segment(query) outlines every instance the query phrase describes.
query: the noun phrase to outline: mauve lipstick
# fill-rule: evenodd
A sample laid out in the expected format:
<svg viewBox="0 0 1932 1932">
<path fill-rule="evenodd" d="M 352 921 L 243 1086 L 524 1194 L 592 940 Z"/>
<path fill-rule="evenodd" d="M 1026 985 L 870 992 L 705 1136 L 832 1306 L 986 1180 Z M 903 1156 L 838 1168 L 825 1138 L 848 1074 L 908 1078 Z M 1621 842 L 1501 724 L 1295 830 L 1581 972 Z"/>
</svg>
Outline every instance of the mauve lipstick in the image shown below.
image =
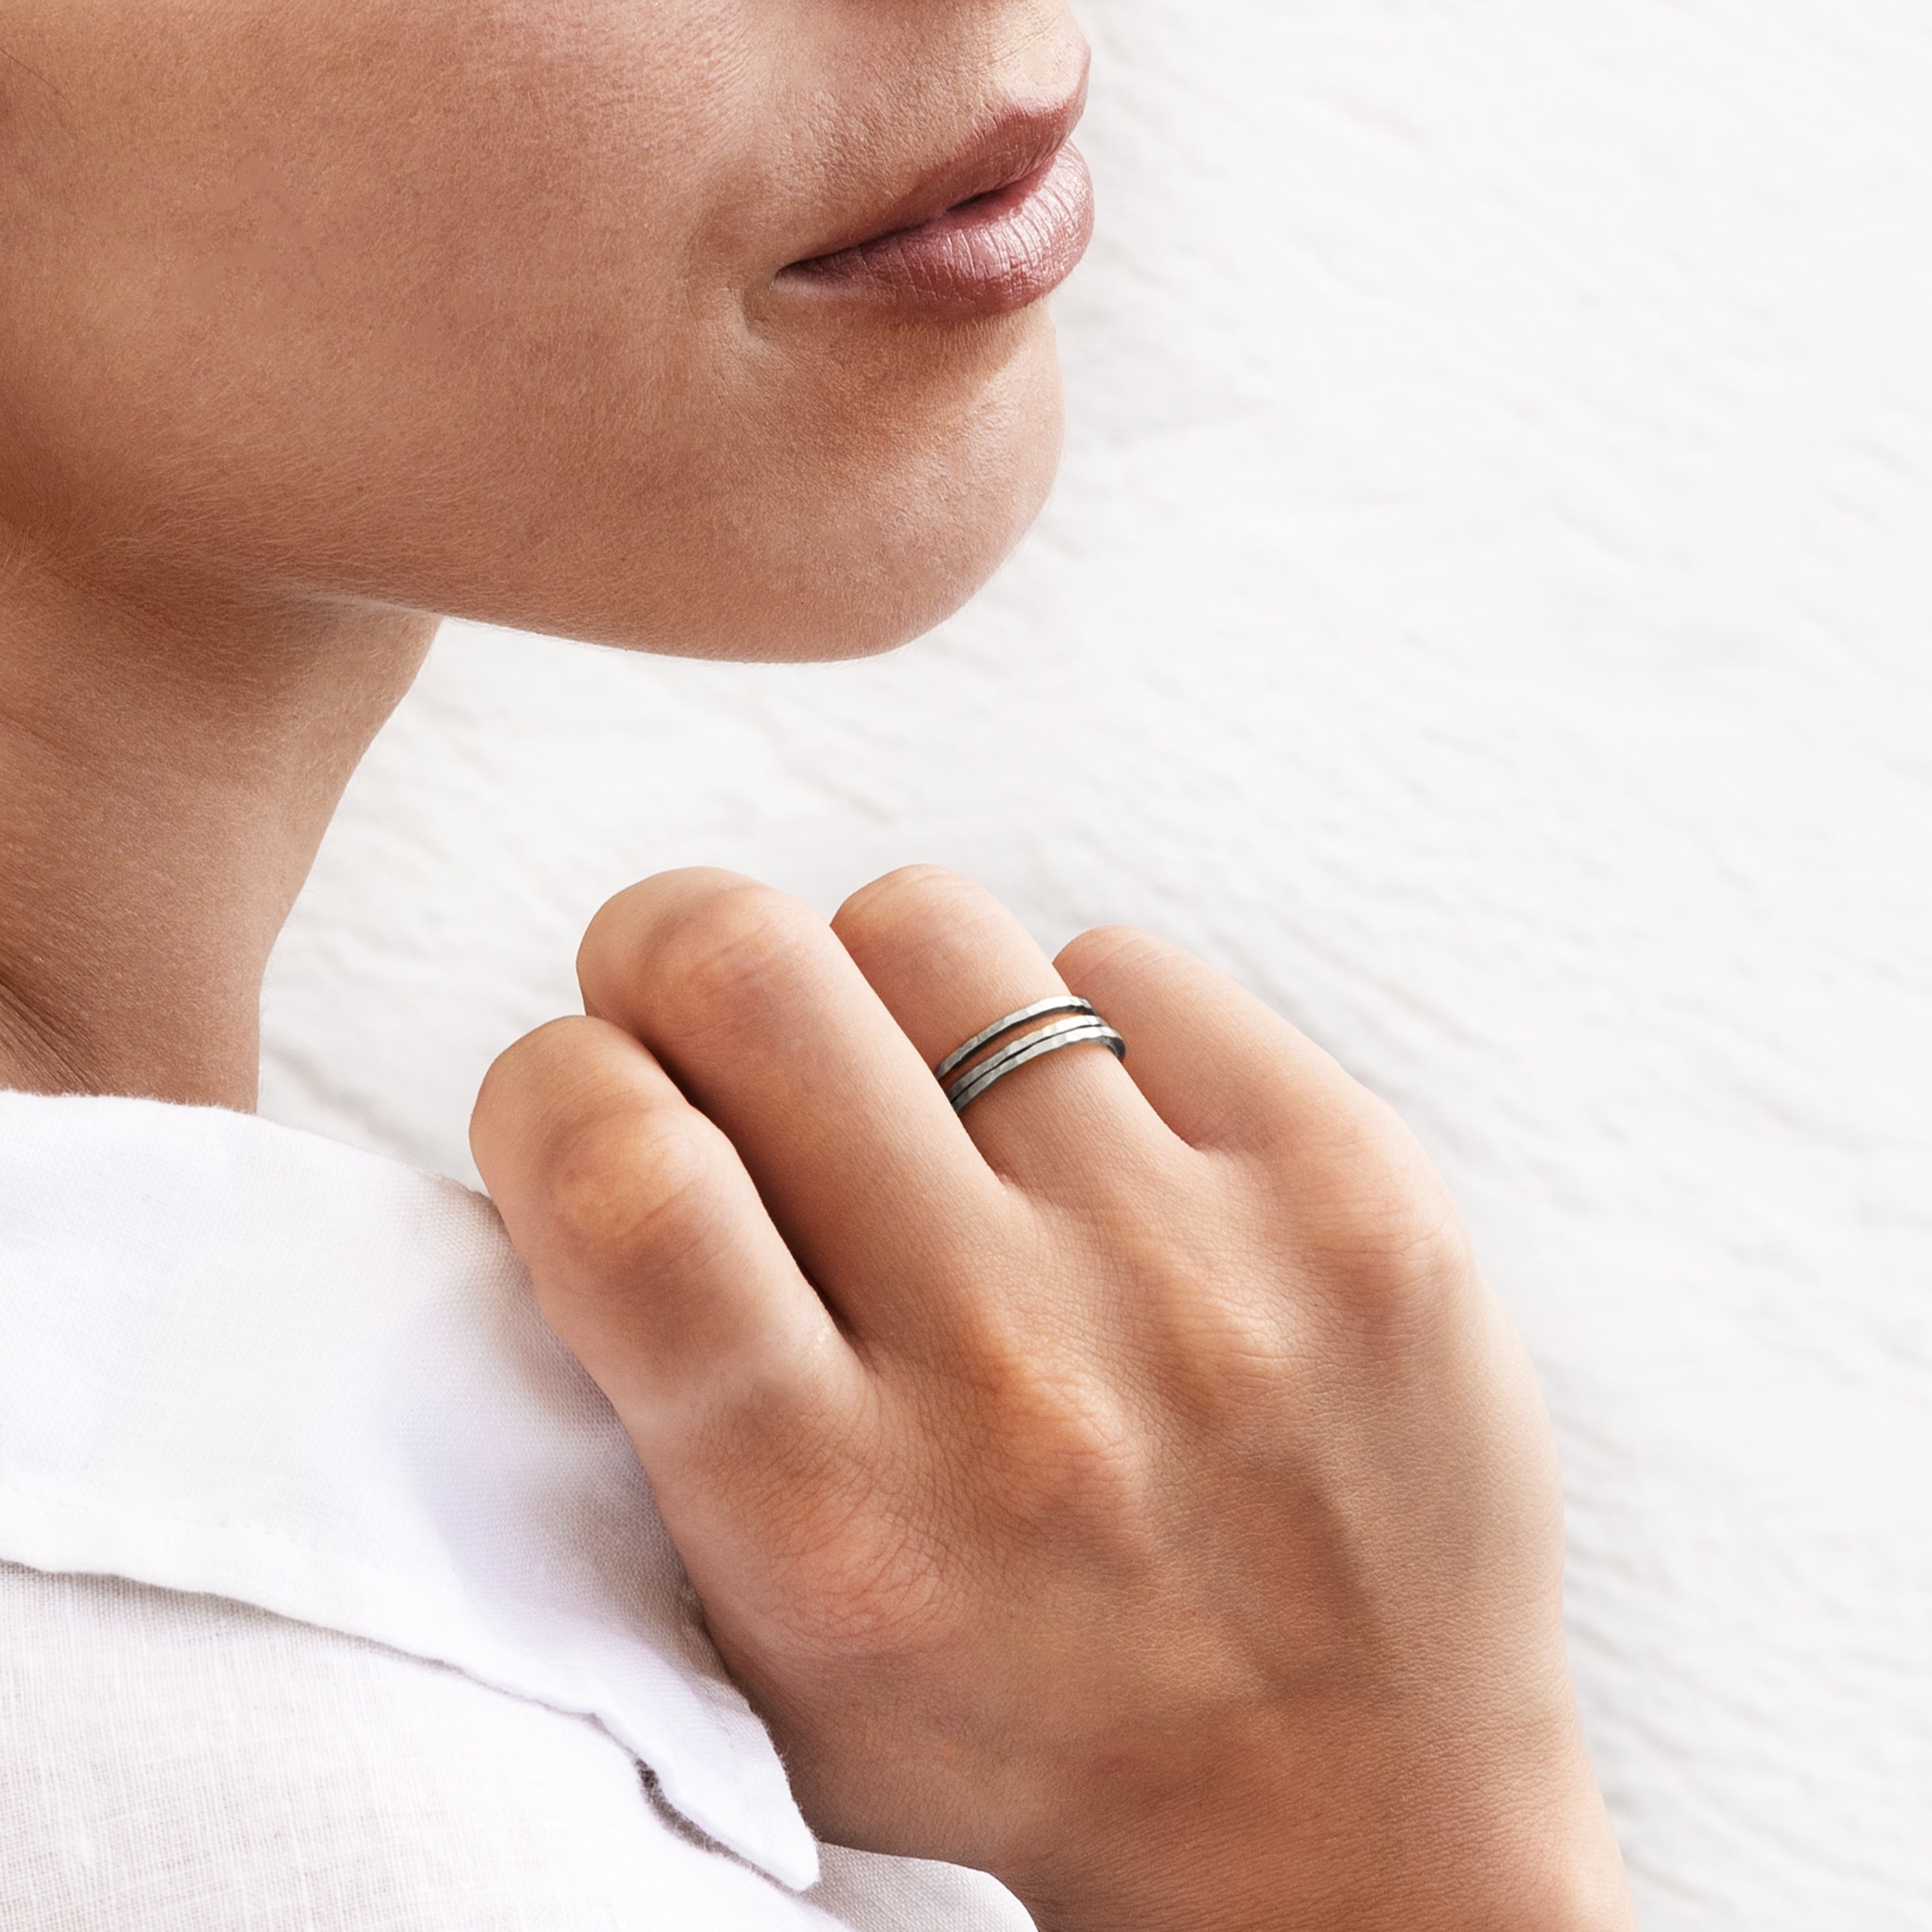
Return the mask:
<svg viewBox="0 0 1932 1932">
<path fill-rule="evenodd" d="M 1087 166 L 1068 138 L 1084 104 L 1082 94 L 1053 110 L 1016 112 L 1004 117 L 856 237 L 782 271 L 778 284 L 829 299 L 849 300 L 938 320 L 968 320 L 1004 316 L 1040 302 L 1069 276 L 1086 250 L 1094 230 L 1094 194 Z"/>
</svg>

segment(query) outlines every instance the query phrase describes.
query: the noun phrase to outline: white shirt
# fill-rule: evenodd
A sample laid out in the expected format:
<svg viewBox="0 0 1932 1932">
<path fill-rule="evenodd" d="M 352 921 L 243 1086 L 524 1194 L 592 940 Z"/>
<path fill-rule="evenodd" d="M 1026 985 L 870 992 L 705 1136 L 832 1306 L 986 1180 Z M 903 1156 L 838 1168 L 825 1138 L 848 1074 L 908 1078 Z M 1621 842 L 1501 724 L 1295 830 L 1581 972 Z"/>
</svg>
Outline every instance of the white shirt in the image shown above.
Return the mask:
<svg viewBox="0 0 1932 1932">
<path fill-rule="evenodd" d="M 576 1928 L 1019 1932 L 1029 1923 L 1011 1897 L 982 1874 L 814 1846 L 766 1732 L 722 1671 L 626 1437 L 597 1391 L 536 1316 L 524 1274 L 488 1203 L 452 1183 L 244 1116 L 140 1101 L 0 1095 L 0 1923 L 17 1932 L 576 1932 Z"/>
</svg>

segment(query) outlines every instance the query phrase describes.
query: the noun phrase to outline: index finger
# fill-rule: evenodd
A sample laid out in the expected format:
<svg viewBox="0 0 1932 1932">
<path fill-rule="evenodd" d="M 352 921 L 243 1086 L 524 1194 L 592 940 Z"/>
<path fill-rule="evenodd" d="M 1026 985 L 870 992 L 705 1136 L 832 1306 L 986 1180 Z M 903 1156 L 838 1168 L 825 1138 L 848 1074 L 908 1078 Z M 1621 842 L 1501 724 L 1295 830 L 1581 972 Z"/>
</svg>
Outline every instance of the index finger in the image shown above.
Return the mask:
<svg viewBox="0 0 1932 1932">
<path fill-rule="evenodd" d="M 1002 1188 L 965 1136 L 932 1074 L 825 922 L 800 902 L 731 873 L 698 869 L 662 874 L 620 894 L 592 921 L 578 960 L 587 1011 L 622 1028 L 650 1048 L 688 1097 L 730 1137 L 778 1228 L 820 1291 L 859 1329 L 879 1330 L 917 1318 L 906 1293 L 911 1280 L 946 1280 L 1009 1208 Z"/>
</svg>

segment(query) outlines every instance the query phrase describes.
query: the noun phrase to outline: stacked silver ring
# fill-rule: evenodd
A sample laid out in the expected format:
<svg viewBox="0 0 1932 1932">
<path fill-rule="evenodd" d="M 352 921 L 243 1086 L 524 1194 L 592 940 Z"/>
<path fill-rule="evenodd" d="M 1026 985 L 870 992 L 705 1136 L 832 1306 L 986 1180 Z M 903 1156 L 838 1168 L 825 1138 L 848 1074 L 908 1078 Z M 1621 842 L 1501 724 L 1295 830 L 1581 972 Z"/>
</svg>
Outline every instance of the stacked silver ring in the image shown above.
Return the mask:
<svg viewBox="0 0 1932 1932">
<path fill-rule="evenodd" d="M 961 1112 L 1010 1073 L 1041 1057 L 1070 1047 L 1092 1042 L 1105 1046 L 1124 1061 L 1127 1044 L 1088 1001 L 1068 994 L 1042 1000 L 1007 1016 L 970 1038 L 933 1069 L 956 1112 Z M 1040 1019 L 1052 1022 L 1014 1040 L 1008 1037 Z"/>
</svg>

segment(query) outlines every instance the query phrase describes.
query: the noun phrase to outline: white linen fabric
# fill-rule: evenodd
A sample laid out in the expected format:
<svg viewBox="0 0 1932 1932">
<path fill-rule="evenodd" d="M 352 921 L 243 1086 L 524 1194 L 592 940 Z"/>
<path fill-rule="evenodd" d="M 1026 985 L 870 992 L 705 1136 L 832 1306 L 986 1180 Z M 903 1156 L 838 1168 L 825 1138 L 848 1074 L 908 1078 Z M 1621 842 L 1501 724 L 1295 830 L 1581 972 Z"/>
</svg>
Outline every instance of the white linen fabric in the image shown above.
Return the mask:
<svg viewBox="0 0 1932 1932">
<path fill-rule="evenodd" d="M 469 1190 L 310 1136 L 218 1110 L 0 1094 L 0 1923 L 45 1932 L 82 1928 L 682 1927 L 1024 1928 L 1024 1913 L 992 1880 L 942 1867 L 827 1851 L 824 1871 L 766 1733 L 719 1666 L 626 1437 L 601 1396 L 540 1320 L 493 1209 Z"/>
</svg>

